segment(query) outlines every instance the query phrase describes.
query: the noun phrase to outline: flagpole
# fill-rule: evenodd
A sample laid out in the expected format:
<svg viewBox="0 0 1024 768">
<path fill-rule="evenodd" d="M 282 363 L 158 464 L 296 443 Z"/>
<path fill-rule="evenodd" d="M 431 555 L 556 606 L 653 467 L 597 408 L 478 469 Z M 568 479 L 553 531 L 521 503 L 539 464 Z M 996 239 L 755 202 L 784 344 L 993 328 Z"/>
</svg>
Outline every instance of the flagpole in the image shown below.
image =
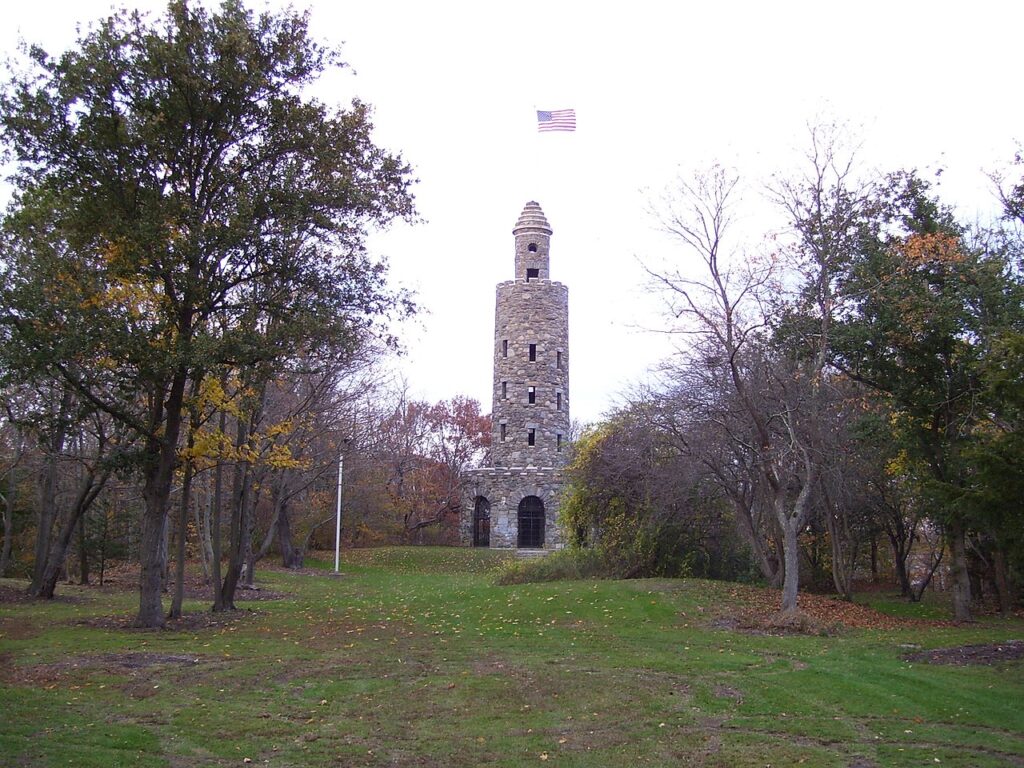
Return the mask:
<svg viewBox="0 0 1024 768">
<path fill-rule="evenodd" d="M 344 453 L 345 449 L 350 441 L 350 438 L 344 438 L 340 450 L 339 448 L 338 465 L 337 490 L 336 497 L 336 526 L 334 572 L 339 574 L 340 566 L 340 544 L 342 513 L 343 473 Z"/>
</svg>

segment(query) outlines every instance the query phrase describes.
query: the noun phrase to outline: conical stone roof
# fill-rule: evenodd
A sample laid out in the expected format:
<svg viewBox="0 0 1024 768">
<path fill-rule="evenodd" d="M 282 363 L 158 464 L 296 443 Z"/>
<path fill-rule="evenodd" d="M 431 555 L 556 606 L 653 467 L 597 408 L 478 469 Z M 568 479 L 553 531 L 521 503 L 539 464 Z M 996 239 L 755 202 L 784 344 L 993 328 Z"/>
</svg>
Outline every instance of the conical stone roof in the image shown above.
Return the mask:
<svg viewBox="0 0 1024 768">
<path fill-rule="evenodd" d="M 550 226 L 541 208 L 537 202 L 529 200 L 526 204 L 513 230 L 513 235 L 517 235 L 523 232 L 530 231 L 539 231 L 551 235 L 553 231 Z"/>
</svg>

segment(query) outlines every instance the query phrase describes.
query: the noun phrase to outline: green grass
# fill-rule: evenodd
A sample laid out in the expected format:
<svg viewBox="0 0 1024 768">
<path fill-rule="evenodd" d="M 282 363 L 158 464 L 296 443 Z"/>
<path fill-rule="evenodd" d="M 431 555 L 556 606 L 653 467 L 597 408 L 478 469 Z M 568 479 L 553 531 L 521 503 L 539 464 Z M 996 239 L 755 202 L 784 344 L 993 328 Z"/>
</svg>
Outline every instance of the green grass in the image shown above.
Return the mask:
<svg viewBox="0 0 1024 768">
<path fill-rule="evenodd" d="M 1020 661 L 993 667 L 952 667 L 907 663 L 904 646 L 940 647 L 1024 637 L 1024 621 L 990 619 L 965 628 L 912 626 L 900 630 L 844 632 L 835 637 L 767 637 L 714 628 L 710 619 L 728 607 L 729 585 L 698 580 L 586 581 L 496 586 L 502 555 L 466 549 L 391 548 L 344 553 L 343 575 L 332 575 L 332 562 L 315 574 L 262 573 L 261 585 L 289 597 L 255 602 L 214 626 L 161 632 L 133 631 L 103 618 L 131 615 L 134 595 L 62 586 L 61 603 L 0 603 L 0 766 L 223 766 L 244 764 L 282 766 L 634 766 L 987 766 L 1024 764 L 1024 667 Z M 206 603 L 191 602 L 188 611 L 205 613 Z"/>
<path fill-rule="evenodd" d="M 941 601 L 935 591 L 925 592 L 924 600 L 914 603 L 903 599 L 894 593 L 869 593 L 856 596 L 856 602 L 865 604 L 882 613 L 895 617 L 931 620 L 948 620 L 950 616 L 949 605 L 945 602 Z"/>
</svg>

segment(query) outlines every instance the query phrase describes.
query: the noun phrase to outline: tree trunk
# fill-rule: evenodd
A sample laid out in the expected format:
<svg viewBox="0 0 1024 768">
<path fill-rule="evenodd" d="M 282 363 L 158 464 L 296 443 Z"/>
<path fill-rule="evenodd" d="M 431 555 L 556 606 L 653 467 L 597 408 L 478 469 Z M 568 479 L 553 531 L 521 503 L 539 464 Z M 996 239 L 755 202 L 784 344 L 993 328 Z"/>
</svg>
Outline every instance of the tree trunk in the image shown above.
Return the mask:
<svg viewBox="0 0 1024 768">
<path fill-rule="evenodd" d="M 233 497 L 233 503 L 229 565 L 221 591 L 222 595 L 222 610 L 234 610 L 234 596 L 250 553 L 253 524 L 253 468 L 251 462 L 242 460 L 236 470 Z M 261 389 L 248 421 L 239 421 L 236 446 L 240 448 L 246 445 L 255 425 L 259 423 L 262 407 L 262 402 L 265 390 Z"/>
<path fill-rule="evenodd" d="M 244 460 L 238 458 L 234 471 L 231 498 L 231 520 L 228 544 L 228 565 L 223 581 L 220 585 L 220 610 L 235 610 L 233 599 L 239 578 L 240 579 L 243 560 L 242 544 L 241 544 L 244 508 L 247 494 L 245 488 L 248 478 L 247 466 Z M 238 450 L 246 444 L 248 435 L 248 422 L 242 419 L 238 419 L 235 446 Z"/>
<path fill-rule="evenodd" d="M 1013 605 L 1013 593 L 1010 585 L 1009 570 L 1005 554 L 1001 547 L 996 546 L 993 551 L 993 578 L 998 598 L 1001 616 L 1007 617 L 1012 613 Z"/>
<path fill-rule="evenodd" d="M 74 504 L 63 527 L 50 550 L 39 584 L 30 586 L 29 594 L 40 599 L 52 599 L 55 593 L 56 585 L 65 569 L 67 555 L 75 531 L 84 525 L 85 515 L 99 494 L 109 478 L 109 473 L 104 473 L 97 479 L 94 472 L 90 471 L 83 478 Z"/>
<path fill-rule="evenodd" d="M 933 550 L 933 558 L 931 566 L 925 577 L 922 581 L 920 587 L 916 590 L 911 589 L 910 602 L 920 602 L 925 590 L 930 583 L 943 558 L 943 550 L 941 547 L 937 553 Z"/>
<path fill-rule="evenodd" d="M 211 564 L 212 575 L 211 579 L 214 601 L 212 608 L 213 612 L 225 610 L 222 596 L 221 567 L 222 552 L 221 529 L 222 496 L 223 488 L 223 462 L 218 459 L 215 470 L 214 491 L 212 510 L 212 542 L 213 554 Z M 224 434 L 226 427 L 226 413 L 222 410 L 219 424 L 220 432 Z"/>
<path fill-rule="evenodd" d="M 777 587 L 781 585 L 781 572 L 778 561 L 769 557 L 764 541 L 760 535 L 754 522 L 748 505 L 745 499 L 732 497 L 733 506 L 736 513 L 736 527 L 742 539 L 747 543 L 762 574 L 772 587 Z"/>
<path fill-rule="evenodd" d="M 86 531 L 87 523 L 87 514 L 83 513 L 82 517 L 78 526 L 78 543 L 79 565 L 79 583 L 83 585 L 89 584 L 90 578 Z"/>
<path fill-rule="evenodd" d="M 290 516 L 287 502 L 282 502 L 278 517 L 277 539 L 281 553 L 283 566 L 290 569 L 301 569 L 304 565 L 304 549 L 295 546 L 290 525 Z"/>
<path fill-rule="evenodd" d="M 250 553 L 247 563 L 244 585 L 247 588 L 255 588 L 255 572 L 256 564 L 268 554 L 278 533 L 281 511 L 284 506 L 284 500 L 288 491 L 287 476 L 288 470 L 282 468 L 279 482 L 274 485 L 274 491 L 272 497 L 272 508 L 271 523 L 258 550 Z"/>
<path fill-rule="evenodd" d="M 853 546 L 845 514 L 832 502 L 827 490 L 823 489 L 823 496 L 825 509 L 824 516 L 830 541 L 831 553 L 831 567 L 833 583 L 839 596 L 845 601 L 852 601 L 852 570 L 849 566 L 849 561 L 855 559 L 855 555 L 851 555 L 849 551 Z"/>
<path fill-rule="evenodd" d="M 784 579 L 783 584 L 781 609 L 783 613 L 795 613 L 798 608 L 799 570 L 799 560 L 798 527 L 795 520 L 789 518 L 783 524 Z"/>
<path fill-rule="evenodd" d="M 102 526 L 100 532 L 100 540 L 98 549 L 99 555 L 99 585 L 104 586 L 106 556 L 107 550 L 109 527 L 108 509 L 104 508 L 102 510 Z"/>
<path fill-rule="evenodd" d="M 53 529 L 56 519 L 57 458 L 55 453 L 50 451 L 45 458 L 45 469 L 41 479 L 40 494 L 40 503 L 35 542 L 32 580 L 29 587 L 29 594 L 38 594 L 42 587 L 49 556 Z"/>
<path fill-rule="evenodd" d="M 907 562 L 909 555 L 909 550 L 905 549 L 896 539 L 890 536 L 890 541 L 893 552 L 894 568 L 901 591 L 901 595 L 905 598 L 913 598 L 913 591 L 907 566 Z"/>
<path fill-rule="evenodd" d="M 4 507 L 4 538 L 2 550 L 0 554 L 0 579 L 4 576 L 9 565 L 12 549 L 14 505 L 16 486 L 15 467 L 12 466 L 8 474 L 8 485 Z"/>
<path fill-rule="evenodd" d="M 64 448 L 67 430 L 66 419 L 73 402 L 73 396 L 69 388 L 64 390 L 57 415 L 57 425 L 44 447 L 46 468 L 41 481 L 39 518 L 36 535 L 32 581 L 29 588 L 29 594 L 38 594 L 42 588 L 48 561 L 53 529 L 57 519 L 56 506 L 58 471 L 58 458 Z"/>
<path fill-rule="evenodd" d="M 192 505 L 193 517 L 199 539 L 199 550 L 205 579 L 208 584 L 212 582 L 212 564 L 213 556 L 211 522 L 211 512 L 212 500 L 209 479 L 204 477 L 201 487 L 201 500 Z"/>
<path fill-rule="evenodd" d="M 250 499 L 251 491 L 251 475 L 247 467 L 243 467 L 240 480 L 240 492 L 234 501 L 231 546 L 228 567 L 221 590 L 222 600 L 222 610 L 235 610 L 234 598 L 237 587 L 242 577 L 242 571 L 248 555 L 246 542 L 252 536 L 252 520 Z"/>
<path fill-rule="evenodd" d="M 75 500 L 68 513 L 67 518 L 56 539 L 48 549 L 47 558 L 38 581 L 34 580 L 29 588 L 29 595 L 43 599 L 53 599 L 57 583 L 65 570 L 67 556 L 74 534 L 84 523 L 85 514 L 99 495 L 111 474 L 106 471 L 97 478 L 94 469 L 89 469 L 81 478 Z"/>
<path fill-rule="evenodd" d="M 145 502 L 140 529 L 140 603 L 135 622 L 137 626 L 147 628 L 161 628 L 165 625 L 162 601 L 163 564 L 161 558 L 167 521 L 167 494 L 161 492 L 159 479 L 154 477 L 151 481 L 147 481 L 143 496 Z"/>
<path fill-rule="evenodd" d="M 38 586 L 30 589 L 30 594 L 34 597 L 41 599 L 48 600 L 54 597 L 57 584 L 64 569 L 67 553 L 70 548 L 71 539 L 77 527 L 76 523 L 80 522 L 80 516 L 72 516 L 63 527 L 54 544 L 50 549 L 49 557 L 44 569 L 43 575 Z"/>
<path fill-rule="evenodd" d="M 212 529 L 213 533 L 213 557 L 211 563 L 212 579 L 211 583 L 214 594 L 214 604 L 212 608 L 215 611 L 225 610 L 222 594 L 222 560 L 223 556 L 222 533 L 223 465 L 222 461 L 218 463 L 215 470 Z"/>
<path fill-rule="evenodd" d="M 144 473 L 143 497 L 144 505 L 140 529 L 140 600 L 135 625 L 146 628 L 163 628 L 165 620 L 161 597 L 167 552 L 165 544 L 168 520 L 167 509 L 177 456 L 177 444 L 180 431 L 184 392 L 188 376 L 180 369 L 172 380 L 166 403 L 162 434 L 155 435 L 147 439 L 148 465 Z M 156 426 L 161 424 L 160 418 L 154 418 L 152 423 Z"/>
<path fill-rule="evenodd" d="M 193 465 L 191 460 L 186 461 L 181 494 L 178 524 L 178 534 L 176 558 L 175 589 L 168 618 L 176 619 L 181 617 L 184 592 L 188 514 L 193 473 Z M 195 443 L 190 435 L 189 442 L 190 449 Z"/>
<path fill-rule="evenodd" d="M 971 609 L 971 590 L 966 541 L 966 527 L 962 520 L 954 519 L 949 526 L 949 537 L 952 555 L 951 574 L 953 585 L 952 595 L 953 603 L 954 620 L 962 622 L 969 622 L 973 620 Z"/>
</svg>

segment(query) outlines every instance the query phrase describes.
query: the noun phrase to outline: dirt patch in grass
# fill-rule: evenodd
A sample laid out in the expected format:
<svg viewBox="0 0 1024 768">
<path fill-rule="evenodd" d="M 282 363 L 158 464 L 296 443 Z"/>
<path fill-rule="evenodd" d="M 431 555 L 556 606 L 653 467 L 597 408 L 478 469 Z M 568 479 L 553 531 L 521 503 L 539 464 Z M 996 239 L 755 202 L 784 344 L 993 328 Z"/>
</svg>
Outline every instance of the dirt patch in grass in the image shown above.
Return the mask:
<svg viewBox="0 0 1024 768">
<path fill-rule="evenodd" d="M 965 645 L 957 647 L 927 650 L 904 655 L 905 660 L 913 662 L 961 666 L 972 665 L 992 665 L 1004 662 L 1024 659 L 1024 640 L 1012 640 L 1001 643 Z"/>
<path fill-rule="evenodd" d="M 164 664 L 183 665 L 187 666 L 199 664 L 202 659 L 197 656 L 154 653 L 148 652 L 128 652 L 124 653 L 110 653 L 95 657 L 85 657 L 91 659 L 95 659 L 100 664 L 122 667 L 126 669 L 139 669 Z"/>
<path fill-rule="evenodd" d="M 29 596 L 26 591 L 27 585 L 26 581 L 26 587 L 13 587 L 5 585 L 0 585 L 0 603 L 14 603 L 51 602 Z M 73 604 L 83 602 L 81 597 L 64 595 L 57 593 L 52 599 L 53 603 Z"/>
<path fill-rule="evenodd" d="M 25 591 L 24 588 L 15 588 L 4 585 L 0 585 L 0 603 L 25 603 L 33 601 Z"/>
<path fill-rule="evenodd" d="M 103 586 L 85 585 L 87 589 L 95 588 L 102 591 L 115 592 L 130 592 L 137 591 L 139 587 L 139 565 L 135 563 L 119 563 L 106 569 Z M 212 600 L 211 588 L 200 563 L 193 561 L 187 561 L 184 584 L 184 597 L 188 600 Z M 236 601 L 277 600 L 289 597 L 289 594 L 265 589 L 257 585 L 254 589 L 238 585 L 235 596 Z M 281 568 L 257 568 L 256 575 L 257 582 L 261 571 L 289 572 Z M 173 567 L 169 578 L 169 591 L 173 592 L 174 576 Z"/>
<path fill-rule="evenodd" d="M 717 685 L 714 689 L 714 695 L 719 698 L 724 698 L 732 700 L 738 703 L 742 703 L 743 699 L 742 693 L 738 690 L 729 686 L 721 685 Z"/>
<path fill-rule="evenodd" d="M 131 692 L 137 685 L 136 675 L 144 675 L 155 666 L 183 670 L 214 662 L 192 654 L 170 654 L 150 652 L 124 652 L 73 656 L 45 663 L 23 665 L 5 664 L 0 672 L 0 677 L 4 682 L 46 688 L 53 688 L 59 685 L 81 681 L 81 677 L 97 672 L 115 675 L 127 675 L 131 678 L 123 686 Z M 147 683 L 144 687 L 150 696 L 154 686 Z"/>
<path fill-rule="evenodd" d="M 182 617 L 175 619 L 167 619 L 162 630 L 134 626 L 135 617 L 130 615 L 93 617 L 74 621 L 74 625 L 111 630 L 143 632 L 166 631 L 189 631 L 220 627 L 233 624 L 239 621 L 248 620 L 257 614 L 253 609 L 240 609 L 233 611 L 217 612 L 209 611 L 185 613 Z"/>
<path fill-rule="evenodd" d="M 19 617 L 12 617 L 8 618 L 0 619 L 0 639 L 15 640 L 25 640 L 30 639 L 40 634 L 42 630 L 40 626 L 34 622 L 24 620 Z"/>
</svg>

